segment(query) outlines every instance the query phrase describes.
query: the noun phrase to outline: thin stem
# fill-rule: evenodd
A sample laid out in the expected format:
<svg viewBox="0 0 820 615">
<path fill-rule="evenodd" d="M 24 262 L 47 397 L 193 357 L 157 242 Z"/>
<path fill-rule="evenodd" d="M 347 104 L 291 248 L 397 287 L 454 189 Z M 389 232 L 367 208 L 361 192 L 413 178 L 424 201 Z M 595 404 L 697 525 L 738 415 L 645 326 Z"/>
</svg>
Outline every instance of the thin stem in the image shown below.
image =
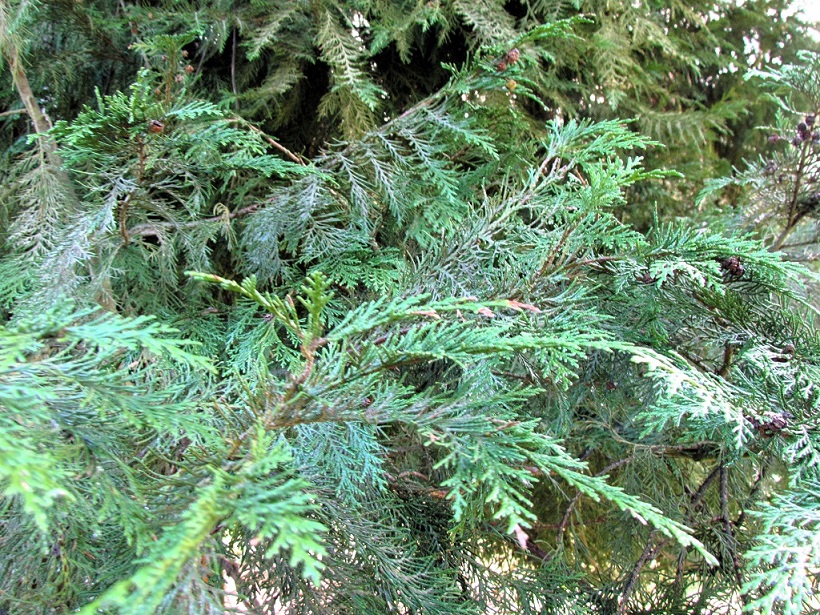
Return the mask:
<svg viewBox="0 0 820 615">
<path fill-rule="evenodd" d="M 230 67 L 232 92 L 234 96 L 234 106 L 237 110 L 239 105 L 238 96 L 238 91 L 236 83 L 236 64 L 237 42 L 237 26 L 234 26 L 232 34 L 231 66 Z"/>
<path fill-rule="evenodd" d="M 261 136 L 267 143 L 284 154 L 293 161 L 304 166 L 308 166 L 308 162 L 300 156 L 294 153 L 270 137 L 263 131 L 253 124 L 241 118 L 231 118 L 229 121 L 242 124 Z"/>
<path fill-rule="evenodd" d="M 723 526 L 735 576 L 738 585 L 742 585 L 742 577 L 739 557 L 737 553 L 736 544 L 736 540 L 734 536 L 731 519 L 729 515 L 728 476 L 728 471 L 724 463 L 719 464 L 720 478 L 720 489 L 721 515 L 723 522 Z"/>
<path fill-rule="evenodd" d="M 811 141 L 807 139 L 803 143 L 801 147 L 800 159 L 795 173 L 794 186 L 789 204 L 786 226 L 771 247 L 771 251 L 779 251 L 791 232 L 802 218 L 806 212 L 797 212 L 798 199 L 805 167 L 807 161 L 809 148 L 812 146 Z"/>
<path fill-rule="evenodd" d="M 632 570 L 619 601 L 617 612 L 616 610 L 617 615 L 624 615 L 627 611 L 629 599 L 635 588 L 637 581 L 642 569 L 655 555 L 662 545 L 660 544 L 653 545 L 657 530 L 653 530 L 650 534 L 646 545 L 641 555 Z"/>
<path fill-rule="evenodd" d="M 194 228 L 202 224 L 212 223 L 244 216 L 254 212 L 259 208 L 260 204 L 254 204 L 235 211 L 231 212 L 226 215 L 215 216 L 199 220 L 196 220 L 183 223 L 167 222 L 159 222 L 141 223 L 127 230 L 127 235 L 130 237 L 137 235 L 145 237 L 158 236 L 164 230 L 177 230 L 190 228 Z"/>
<path fill-rule="evenodd" d="M 820 238 L 814 238 L 814 239 L 788 244 L 781 245 L 781 249 L 787 249 L 791 248 L 802 247 L 819 244 L 820 242 Z"/>
<path fill-rule="evenodd" d="M 10 116 L 17 115 L 26 114 L 28 110 L 24 109 L 17 109 L 13 110 L 9 110 L 4 112 L 0 112 L 0 117 Z"/>
<path fill-rule="evenodd" d="M 708 488 L 717 477 L 720 471 L 720 465 L 717 465 L 702 483 L 698 489 L 693 495 L 690 502 L 690 510 L 694 510 L 698 507 Z"/>
<path fill-rule="evenodd" d="M 730 372 L 735 351 L 735 346 L 727 342 L 724 346 L 724 352 L 722 364 L 716 373 L 721 377 L 725 379 L 727 378 Z"/>
</svg>

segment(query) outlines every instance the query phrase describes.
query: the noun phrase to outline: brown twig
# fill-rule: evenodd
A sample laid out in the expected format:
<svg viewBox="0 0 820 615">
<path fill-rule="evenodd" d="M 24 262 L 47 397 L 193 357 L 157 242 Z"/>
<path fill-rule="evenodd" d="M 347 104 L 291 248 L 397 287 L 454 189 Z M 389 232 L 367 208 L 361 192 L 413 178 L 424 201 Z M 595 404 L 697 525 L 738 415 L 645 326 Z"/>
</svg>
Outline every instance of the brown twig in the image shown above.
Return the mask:
<svg viewBox="0 0 820 615">
<path fill-rule="evenodd" d="M 254 132 L 258 134 L 270 145 L 284 154 L 293 161 L 303 166 L 307 166 L 308 162 L 300 156 L 292 152 L 288 149 L 269 136 L 261 129 L 248 121 L 241 118 L 231 118 L 229 121 L 240 123 L 246 126 Z"/>
<path fill-rule="evenodd" d="M 53 138 L 47 132 L 52 126 L 51 120 L 41 108 L 27 77 L 20 52 L 12 40 L 8 40 L 0 51 L 0 57 L 5 57 L 11 74 L 13 83 L 36 133 L 40 135 L 37 142 L 41 155 L 53 166 L 65 189 L 70 206 L 76 209 L 78 201 L 69 177 L 63 166 L 63 161 L 57 150 L 57 146 Z M 0 31 L 8 31 L 9 27 L 7 22 L 8 4 L 7 0 L 0 0 Z M 23 110 L 8 110 L 3 115 L 11 115 L 15 113 L 23 113 Z"/>
<path fill-rule="evenodd" d="M 820 244 L 820 237 L 815 237 L 813 239 L 794 243 L 781 245 L 781 249 L 787 249 L 791 248 L 804 247 L 812 245 Z"/>
<path fill-rule="evenodd" d="M 737 550 L 737 546 L 733 531 L 732 524 L 729 514 L 728 479 L 728 470 L 722 461 L 719 466 L 720 476 L 720 489 L 721 515 L 723 522 L 723 527 L 729 551 L 731 557 L 733 570 L 738 584 L 742 586 L 742 578 L 740 562 Z"/>
<path fill-rule="evenodd" d="M 56 145 L 52 138 L 46 134 L 52 126 L 50 119 L 41 108 L 28 79 L 20 52 L 16 45 L 11 41 L 7 41 L 2 50 L 2 55 L 7 61 L 12 80 L 36 133 L 42 135 L 38 140 L 38 144 L 44 154 L 55 167 L 62 169 L 62 161 L 57 151 Z M 0 30 L 8 30 L 6 1 L 0 0 Z M 22 113 L 24 110 L 10 110 L 4 114 Z M 61 172 L 66 180 L 69 179 Z"/>
<path fill-rule="evenodd" d="M 138 164 L 136 184 L 135 188 L 120 203 L 118 209 L 118 218 L 120 233 L 123 239 L 123 244 L 128 245 L 130 240 L 130 236 L 127 227 L 127 219 L 128 209 L 132 199 L 137 189 L 143 182 L 145 171 L 147 157 L 147 153 L 145 147 L 145 142 L 141 135 L 137 135 L 135 139 L 137 146 Z"/>
<path fill-rule="evenodd" d="M 407 470 L 409 471 L 404 471 L 398 474 L 397 479 L 405 478 L 411 476 L 415 477 L 425 482 L 429 482 L 431 478 L 417 471 Z"/>
<path fill-rule="evenodd" d="M 234 98 L 234 107 L 237 108 L 239 103 L 238 98 L 238 91 L 236 81 L 236 67 L 237 45 L 237 31 L 238 27 L 234 25 L 232 33 L 231 63 L 230 67 L 231 85 Z"/>
<path fill-rule="evenodd" d="M 652 530 L 650 534 L 645 548 L 632 570 L 619 600 L 617 615 L 623 615 L 627 612 L 628 602 L 635 588 L 637 581 L 642 569 L 648 561 L 654 558 L 658 551 L 664 543 L 663 542 L 653 545 L 654 540 L 657 530 Z"/>
<path fill-rule="evenodd" d="M 741 507 L 741 510 L 738 517 L 734 523 L 734 527 L 741 527 L 745 519 L 745 509 L 751 506 L 753 499 L 757 493 L 764 478 L 766 473 L 765 470 L 765 466 L 761 466 L 753 485 L 745 501 Z"/>
<path fill-rule="evenodd" d="M 118 213 L 118 218 L 120 233 L 123 239 L 123 243 L 128 246 L 129 242 L 129 234 L 126 226 L 128 206 L 133 193 L 129 193 L 123 201 L 119 204 Z"/>
<path fill-rule="evenodd" d="M 690 511 L 694 511 L 699 505 L 704 496 L 706 491 L 711 484 L 717 477 L 720 471 L 720 465 L 717 465 L 702 483 L 696 492 L 692 496 L 690 502 Z"/>
<path fill-rule="evenodd" d="M 301 344 L 300 351 L 305 359 L 305 366 L 302 372 L 299 376 L 293 376 L 291 383 L 286 391 L 283 402 L 289 401 L 307 380 L 312 372 L 314 365 L 316 351 L 327 343 L 328 340 L 324 338 L 315 338 L 307 345 Z"/>
<path fill-rule="evenodd" d="M 510 372 L 492 369 L 491 372 L 494 375 L 517 380 L 522 382 L 526 384 L 533 384 L 533 379 L 532 375 L 528 374 L 525 375 L 521 374 L 517 374 Z"/>
<path fill-rule="evenodd" d="M 724 348 L 723 361 L 721 366 L 715 373 L 724 379 L 728 377 L 732 364 L 735 351 L 735 346 L 730 343 L 725 343 Z"/>
<path fill-rule="evenodd" d="M 51 123 L 47 115 L 41 111 L 39 104 L 32 90 L 17 50 L 16 47 L 9 45 L 4 54 L 8 63 L 14 84 L 29 116 L 34 126 L 35 131 L 39 134 L 46 133 L 51 127 Z M 46 147 L 52 147 L 50 143 Z"/>
<path fill-rule="evenodd" d="M 804 169 L 807 162 L 809 150 L 813 147 L 810 139 L 805 139 L 801 147 L 800 158 L 797 169 L 795 173 L 794 186 L 788 207 L 788 211 L 786 224 L 783 230 L 769 250 L 776 251 L 780 250 L 791 232 L 802 218 L 806 215 L 807 211 L 799 212 L 797 210 L 798 202 Z"/>
</svg>

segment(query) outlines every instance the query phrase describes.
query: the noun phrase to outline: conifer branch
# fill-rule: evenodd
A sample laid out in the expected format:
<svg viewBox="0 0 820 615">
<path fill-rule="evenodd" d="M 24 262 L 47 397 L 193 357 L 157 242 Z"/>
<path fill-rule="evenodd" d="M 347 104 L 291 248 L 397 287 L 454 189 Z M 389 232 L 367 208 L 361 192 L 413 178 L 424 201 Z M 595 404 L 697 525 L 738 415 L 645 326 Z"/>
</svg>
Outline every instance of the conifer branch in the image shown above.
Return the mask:
<svg viewBox="0 0 820 615">
<path fill-rule="evenodd" d="M 820 445 L 812 423 L 820 352 L 807 273 L 784 258 L 809 258 L 819 199 L 816 192 L 820 136 L 815 115 L 789 116 L 797 104 L 820 109 L 820 56 L 797 51 L 807 42 L 793 21 L 759 19 L 754 6 L 737 21 L 734 7 L 615 1 L 607 14 L 593 5 L 491 0 L 168 3 L 0 1 L 0 55 L 14 70 L 6 75 L 0 165 L 0 393 L 1 611 L 221 612 L 233 608 L 255 611 L 412 613 L 535 612 L 690 612 L 726 595 L 744 601 L 746 610 L 797 615 L 817 593 Z M 706 179 L 757 158 L 754 126 L 773 124 L 770 157 L 713 184 L 712 193 L 734 186 L 724 199 L 692 206 L 690 194 Z M 728 68 L 715 49 L 736 49 L 738 67 L 767 58 L 781 62 L 756 84 Z M 173 332 L 147 319 L 100 315 L 95 299 L 122 313 L 152 315 L 177 327 Z M 763 480 L 765 467 L 789 467 L 788 481 Z M 30 114 L 33 148 L 21 133 L 23 114 Z M 756 40 L 755 59 L 737 41 Z M 581 10 L 596 19 L 561 19 Z M 772 0 L 781 13 L 792 0 Z"/>
<path fill-rule="evenodd" d="M 173 230 L 182 230 L 195 228 L 204 224 L 211 224 L 224 221 L 226 218 L 233 219 L 249 215 L 255 212 L 260 208 L 260 204 L 256 203 L 225 214 L 186 222 L 160 222 L 162 221 L 141 223 L 127 229 L 126 234 L 127 237 L 139 236 L 148 237 L 161 235 L 162 231 Z"/>
</svg>

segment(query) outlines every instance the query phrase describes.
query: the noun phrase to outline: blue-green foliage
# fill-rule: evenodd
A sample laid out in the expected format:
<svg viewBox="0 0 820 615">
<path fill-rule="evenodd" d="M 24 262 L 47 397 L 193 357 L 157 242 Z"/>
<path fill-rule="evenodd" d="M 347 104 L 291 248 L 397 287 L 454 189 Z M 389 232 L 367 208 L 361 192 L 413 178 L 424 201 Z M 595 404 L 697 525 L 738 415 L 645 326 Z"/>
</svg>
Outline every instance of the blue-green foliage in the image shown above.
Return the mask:
<svg viewBox="0 0 820 615">
<path fill-rule="evenodd" d="M 610 33 L 610 18 L 553 20 L 565 3 L 519 3 L 526 16 L 516 21 L 501 0 L 355 3 L 325 1 L 145 5 L 96 2 L 85 16 L 93 34 L 107 7 L 125 32 L 150 30 L 127 50 L 136 64 L 123 91 L 104 90 L 19 148 L 19 159 L 4 165 L 3 214 L 10 221 L 0 238 L 0 612 L 162 613 L 287 612 L 298 613 L 703 613 L 720 600 L 753 611 L 798 613 L 816 597 L 816 487 L 820 448 L 817 426 L 820 353 L 809 273 L 747 230 L 683 219 L 636 228 L 623 221 L 649 185 L 673 192 L 681 175 L 645 165 L 663 147 L 658 136 L 690 132 L 702 144 L 735 113 L 730 105 L 681 117 L 627 99 L 662 96 L 636 58 L 620 53 L 628 38 Z M 419 89 L 381 79 L 380 66 L 408 66 L 461 30 L 470 32 L 465 48 Z M 645 7 L 625 3 L 632 38 L 696 73 L 702 65 L 665 22 L 636 18 Z M 561 76 L 565 55 L 596 63 L 602 78 L 564 115 L 555 106 L 587 85 Z M 18 41 L 0 31 L 0 51 L 8 58 Z M 637 121 L 612 117 L 618 109 L 642 109 Z M 672 2 L 668 14 L 698 15 Z M 592 117 L 601 97 L 609 110 Z"/>
</svg>

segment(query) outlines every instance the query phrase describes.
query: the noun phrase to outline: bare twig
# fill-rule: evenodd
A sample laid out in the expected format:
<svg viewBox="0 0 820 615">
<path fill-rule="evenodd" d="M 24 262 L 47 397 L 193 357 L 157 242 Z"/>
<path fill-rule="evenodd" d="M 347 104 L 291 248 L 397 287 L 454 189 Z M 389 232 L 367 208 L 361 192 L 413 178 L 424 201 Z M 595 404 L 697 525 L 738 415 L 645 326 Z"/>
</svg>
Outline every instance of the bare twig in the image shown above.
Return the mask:
<svg viewBox="0 0 820 615">
<path fill-rule="evenodd" d="M 742 578 L 740 562 L 737 550 L 737 546 L 733 531 L 732 524 L 729 514 L 728 479 L 728 471 L 724 463 L 719 464 L 720 480 L 720 489 L 721 515 L 723 522 L 723 527 L 729 551 L 731 557 L 733 570 L 738 584 L 742 586 Z"/>
<path fill-rule="evenodd" d="M 231 61 L 230 70 L 232 92 L 234 96 L 234 105 L 235 109 L 238 109 L 239 102 L 238 97 L 238 91 L 236 81 L 236 67 L 237 45 L 238 44 L 237 35 L 238 25 L 234 24 L 232 35 Z M 234 12 L 236 7 L 234 2 Z"/>
<path fill-rule="evenodd" d="M 728 377 L 731 368 L 735 350 L 735 346 L 729 342 L 724 345 L 724 352 L 722 364 L 716 373 L 724 379 Z"/>
<path fill-rule="evenodd" d="M 63 166 L 63 161 L 57 150 L 57 146 L 53 138 L 47 132 L 52 126 L 51 120 L 41 108 L 31 86 L 24 68 L 23 61 L 20 51 L 12 39 L 7 39 L 0 49 L 0 56 L 5 58 L 8 64 L 12 80 L 36 133 L 40 135 L 37 141 L 41 158 L 49 162 L 64 187 L 71 208 L 76 208 L 78 201 L 69 177 Z M 9 31 L 7 20 L 9 5 L 8 0 L 0 0 L 0 31 Z M 7 110 L 3 115 L 11 115 L 17 113 L 23 113 L 23 110 Z"/>
<path fill-rule="evenodd" d="M 698 507 L 706 492 L 711 483 L 716 479 L 719 474 L 721 465 L 717 465 L 702 483 L 698 489 L 693 495 L 690 502 L 690 510 L 693 511 Z"/>
<path fill-rule="evenodd" d="M 16 48 L 9 46 L 5 54 L 13 80 L 19 95 L 34 126 L 35 132 L 40 134 L 45 133 L 50 129 L 52 125 L 50 119 L 40 108 L 35 95 L 32 90 L 18 53 Z M 53 149 L 53 145 L 48 141 L 46 146 Z"/>
<path fill-rule="evenodd" d="M 813 146 L 810 140 L 806 139 L 802 144 L 800 154 L 800 158 L 797 169 L 795 173 L 794 186 L 788 207 L 788 211 L 786 224 L 783 230 L 769 250 L 776 251 L 780 250 L 791 232 L 808 211 L 798 212 L 798 203 L 803 176 L 806 165 L 808 161 L 809 153 Z"/>
<path fill-rule="evenodd" d="M 663 542 L 653 545 L 657 530 L 652 530 L 650 534 L 645 548 L 632 570 L 619 600 L 617 615 L 624 615 L 627 611 L 628 603 L 642 569 L 649 560 L 653 559 L 663 544 Z"/>
<path fill-rule="evenodd" d="M 44 134 L 52 127 L 51 121 L 41 108 L 29 82 L 23 63 L 23 59 L 18 48 L 12 40 L 7 40 L 0 51 L 7 61 L 14 85 L 37 134 L 43 135 L 38 141 L 39 146 L 51 163 L 58 168 L 62 168 L 62 161 L 57 153 L 54 141 L 48 136 Z M 9 27 L 7 21 L 7 0 L 0 0 L 0 30 L 8 31 Z M 6 111 L 7 114 L 22 112 L 22 110 Z"/>
<path fill-rule="evenodd" d="M 803 247 L 820 244 L 820 237 L 816 237 L 812 239 L 804 241 L 787 244 L 782 245 L 780 249 L 787 249 L 792 248 Z"/>
<path fill-rule="evenodd" d="M 17 115 L 26 114 L 28 110 L 24 109 L 17 109 L 13 110 L 10 110 L 2 112 L 0 112 L 0 117 L 10 116 Z"/>
<path fill-rule="evenodd" d="M 129 193 L 126 197 L 119 205 L 118 212 L 118 218 L 120 233 L 125 245 L 129 245 L 129 234 L 126 226 L 128 207 L 131 197 L 133 193 Z"/>
<path fill-rule="evenodd" d="M 270 137 L 259 128 L 246 120 L 239 118 L 233 118 L 231 121 L 239 122 L 246 126 L 258 134 L 270 145 L 284 154 L 293 161 L 304 166 L 308 165 L 304 158 L 292 152 Z"/>
<path fill-rule="evenodd" d="M 816 253 L 797 257 L 789 257 L 789 262 L 812 262 L 816 261 L 820 259 L 820 254 Z"/>
</svg>

